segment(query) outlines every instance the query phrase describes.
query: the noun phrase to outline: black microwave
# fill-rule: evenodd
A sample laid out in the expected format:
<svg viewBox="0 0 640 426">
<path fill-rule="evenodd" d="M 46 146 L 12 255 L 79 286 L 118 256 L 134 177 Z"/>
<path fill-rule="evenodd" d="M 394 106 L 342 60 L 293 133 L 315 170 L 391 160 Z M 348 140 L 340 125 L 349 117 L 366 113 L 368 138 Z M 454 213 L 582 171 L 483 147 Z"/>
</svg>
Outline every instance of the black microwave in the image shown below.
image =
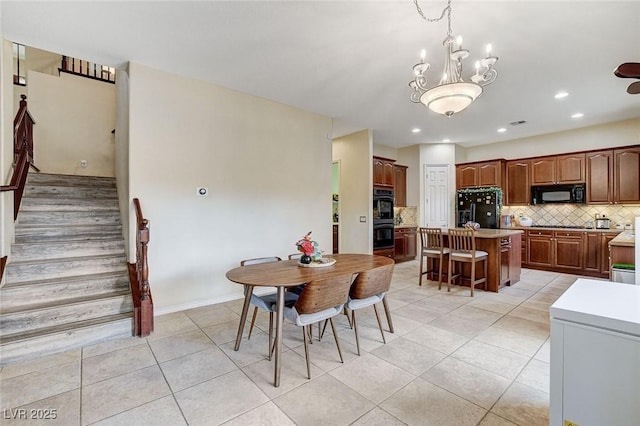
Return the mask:
<svg viewBox="0 0 640 426">
<path fill-rule="evenodd" d="M 557 203 L 584 204 L 586 201 L 586 191 L 584 183 L 579 183 L 575 184 L 564 184 L 537 186 L 531 186 L 531 205 Z"/>
</svg>

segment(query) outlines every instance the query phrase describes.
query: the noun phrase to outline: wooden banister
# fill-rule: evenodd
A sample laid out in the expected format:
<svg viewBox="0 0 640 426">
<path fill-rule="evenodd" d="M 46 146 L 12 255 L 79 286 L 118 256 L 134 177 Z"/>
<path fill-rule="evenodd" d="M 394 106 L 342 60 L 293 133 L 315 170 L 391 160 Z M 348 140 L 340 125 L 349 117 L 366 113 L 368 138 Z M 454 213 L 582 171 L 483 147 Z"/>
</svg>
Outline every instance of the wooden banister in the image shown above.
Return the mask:
<svg viewBox="0 0 640 426">
<path fill-rule="evenodd" d="M 33 126 L 35 122 L 32 117 L 27 108 L 26 95 L 21 95 L 20 107 L 14 121 L 14 168 L 12 177 L 9 185 L 0 186 L 0 192 L 9 191 L 14 191 L 14 219 L 16 221 L 26 182 L 29 166 L 31 166 L 38 170 L 33 164 Z"/>
<path fill-rule="evenodd" d="M 134 307 L 134 335 L 142 337 L 146 337 L 152 332 L 154 327 L 153 316 L 153 304 L 151 292 L 148 279 L 148 270 L 147 247 L 149 240 L 149 221 L 143 217 L 140 203 L 138 198 L 133 199 L 136 216 L 136 263 L 129 263 L 129 275 Z"/>
</svg>

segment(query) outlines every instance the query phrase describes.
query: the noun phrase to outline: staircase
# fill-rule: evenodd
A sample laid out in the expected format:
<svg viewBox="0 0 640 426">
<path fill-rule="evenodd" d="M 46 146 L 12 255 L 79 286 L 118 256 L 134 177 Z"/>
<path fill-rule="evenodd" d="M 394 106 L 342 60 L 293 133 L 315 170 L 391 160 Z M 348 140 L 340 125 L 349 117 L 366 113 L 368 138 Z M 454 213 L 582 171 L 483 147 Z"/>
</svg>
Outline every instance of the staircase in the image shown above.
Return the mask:
<svg viewBox="0 0 640 426">
<path fill-rule="evenodd" d="M 15 241 L 5 273 L 7 281 L 0 291 L 0 365 L 100 342 L 111 338 L 132 335 L 132 301 L 115 182 L 113 178 L 40 174 L 29 174 L 15 228 Z"/>
</svg>

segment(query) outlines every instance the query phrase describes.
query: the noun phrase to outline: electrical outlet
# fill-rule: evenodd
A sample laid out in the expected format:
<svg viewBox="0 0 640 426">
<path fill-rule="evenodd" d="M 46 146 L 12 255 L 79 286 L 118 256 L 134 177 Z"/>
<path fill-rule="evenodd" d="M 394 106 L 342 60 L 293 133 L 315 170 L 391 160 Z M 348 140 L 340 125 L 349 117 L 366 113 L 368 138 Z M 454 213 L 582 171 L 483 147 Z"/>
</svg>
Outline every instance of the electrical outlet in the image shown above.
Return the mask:
<svg viewBox="0 0 640 426">
<path fill-rule="evenodd" d="M 360 222 L 362 223 L 366 223 L 366 216 L 360 216 L 359 219 Z"/>
<path fill-rule="evenodd" d="M 208 196 L 208 188 L 204 187 L 198 187 L 196 190 L 197 195 L 202 196 Z"/>
<path fill-rule="evenodd" d="M 82 168 L 86 168 L 88 165 L 88 161 L 86 160 L 80 160 L 80 167 Z"/>
</svg>

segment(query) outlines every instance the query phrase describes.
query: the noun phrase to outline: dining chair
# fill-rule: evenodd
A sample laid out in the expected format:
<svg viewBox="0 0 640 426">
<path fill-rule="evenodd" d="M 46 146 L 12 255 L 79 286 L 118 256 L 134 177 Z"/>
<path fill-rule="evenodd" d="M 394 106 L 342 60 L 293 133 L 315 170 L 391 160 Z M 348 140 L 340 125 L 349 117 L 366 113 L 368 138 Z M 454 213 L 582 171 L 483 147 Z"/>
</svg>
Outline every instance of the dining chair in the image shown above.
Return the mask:
<svg viewBox="0 0 640 426">
<path fill-rule="evenodd" d="M 461 264 L 459 273 L 454 272 L 455 262 L 464 263 L 470 263 L 471 267 L 470 278 L 469 276 L 470 284 L 471 297 L 474 297 L 474 289 L 475 285 L 483 283 L 486 291 L 487 283 L 487 274 L 488 252 L 477 250 L 475 241 L 474 230 L 470 229 L 448 229 L 449 249 L 449 271 L 447 283 L 447 288 L 449 292 L 452 279 L 459 277 L 462 280 L 463 268 Z M 476 279 L 476 263 L 482 260 L 484 267 L 484 273 L 482 278 Z"/>
<path fill-rule="evenodd" d="M 341 313 L 344 306 L 347 302 L 353 277 L 352 273 L 328 278 L 313 280 L 307 283 L 293 307 L 285 307 L 284 314 L 286 318 L 301 328 L 302 326 L 308 379 L 311 379 L 310 368 L 309 343 L 310 328 L 313 324 L 328 320 L 331 325 L 341 362 L 344 362 L 335 327 L 333 317 Z"/>
<path fill-rule="evenodd" d="M 259 296 L 252 293 L 250 303 L 254 306 L 254 310 L 247 339 L 250 339 L 255 323 L 257 315 L 259 309 L 266 310 L 269 314 L 269 345 L 268 358 L 270 361 L 273 348 L 272 340 L 273 336 L 273 316 L 276 309 L 277 293 L 271 293 Z M 265 257 L 242 260 L 241 262 L 241 266 L 245 266 L 259 264 L 282 261 L 280 257 L 274 256 L 272 257 Z M 297 293 L 285 292 L 285 306 L 292 306 L 298 298 Z M 248 290 L 247 286 L 244 287 L 245 295 Z"/>
<path fill-rule="evenodd" d="M 449 252 L 449 248 L 444 247 L 442 231 L 440 228 L 432 228 L 420 227 L 419 231 L 421 243 L 420 266 L 420 270 L 419 285 L 422 286 L 423 275 L 430 273 L 435 271 L 435 262 L 433 263 L 433 267 L 429 270 L 429 259 L 437 259 L 439 263 L 438 276 L 438 280 L 439 290 L 441 288 L 444 260 L 447 257 Z M 426 263 L 426 270 L 422 267 Z"/>
<path fill-rule="evenodd" d="M 355 332 L 357 352 L 360 356 L 360 350 L 356 311 L 369 306 L 373 306 L 376 317 L 383 341 L 386 344 L 384 333 L 376 305 L 380 302 L 383 302 L 389 325 L 392 332 L 392 323 L 385 296 L 390 287 L 394 267 L 394 263 L 364 271 L 359 273 L 353 283 L 350 290 L 349 297 L 346 307 L 351 313 L 351 318 L 350 322 Z"/>
</svg>

